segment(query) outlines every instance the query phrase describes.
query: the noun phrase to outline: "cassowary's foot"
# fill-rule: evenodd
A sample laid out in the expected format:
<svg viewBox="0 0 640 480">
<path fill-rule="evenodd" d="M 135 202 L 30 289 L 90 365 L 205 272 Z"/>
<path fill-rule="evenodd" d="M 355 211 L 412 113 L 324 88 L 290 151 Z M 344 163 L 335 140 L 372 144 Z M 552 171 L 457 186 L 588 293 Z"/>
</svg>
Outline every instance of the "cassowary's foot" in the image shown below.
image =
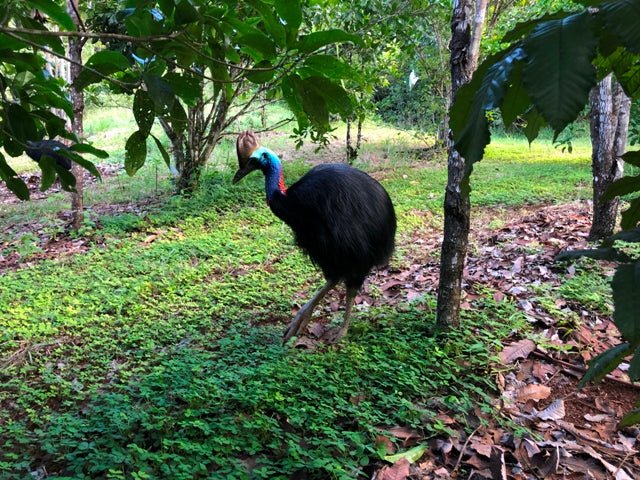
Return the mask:
<svg viewBox="0 0 640 480">
<path fill-rule="evenodd" d="M 343 323 L 341 327 L 337 330 L 329 333 L 326 338 L 326 343 L 333 344 L 338 343 L 346 334 L 350 325 L 351 313 L 355 298 L 359 289 L 351 287 L 347 287 L 347 291 L 346 306 Z"/>
<path fill-rule="evenodd" d="M 287 328 L 283 336 L 283 343 L 286 343 L 289 339 L 302 333 L 309 323 L 312 317 L 313 311 L 322 298 L 335 286 L 337 282 L 329 281 L 314 295 L 314 297 L 301 308 Z"/>
</svg>

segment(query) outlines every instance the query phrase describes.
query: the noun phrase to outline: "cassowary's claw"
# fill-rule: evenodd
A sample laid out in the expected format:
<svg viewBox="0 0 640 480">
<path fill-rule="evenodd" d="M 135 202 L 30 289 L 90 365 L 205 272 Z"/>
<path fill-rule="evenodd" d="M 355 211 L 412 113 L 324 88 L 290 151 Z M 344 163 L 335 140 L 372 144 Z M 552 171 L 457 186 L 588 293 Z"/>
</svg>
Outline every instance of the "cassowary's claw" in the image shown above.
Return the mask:
<svg viewBox="0 0 640 480">
<path fill-rule="evenodd" d="M 335 286 L 336 282 L 328 281 L 314 296 L 314 297 L 301 308 L 287 328 L 283 336 L 283 343 L 286 343 L 289 339 L 302 333 L 311 320 L 313 311 L 319 302 L 327 293 L 330 290 Z"/>
</svg>

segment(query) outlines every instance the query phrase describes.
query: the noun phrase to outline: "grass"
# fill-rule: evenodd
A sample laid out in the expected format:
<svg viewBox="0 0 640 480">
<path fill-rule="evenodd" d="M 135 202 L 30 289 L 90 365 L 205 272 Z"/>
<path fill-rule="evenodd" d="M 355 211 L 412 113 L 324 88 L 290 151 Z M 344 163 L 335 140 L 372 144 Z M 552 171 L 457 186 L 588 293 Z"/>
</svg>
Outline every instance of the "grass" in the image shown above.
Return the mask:
<svg viewBox="0 0 640 480">
<path fill-rule="evenodd" d="M 433 322 L 434 299 L 426 297 L 399 310 L 384 303 L 358 311 L 346 343 L 312 352 L 281 347 L 279 338 L 291 314 L 291 304 L 321 283 L 321 276 L 293 244 L 289 230 L 264 206 L 262 180 L 256 175 L 233 187 L 226 166 L 235 162 L 232 142 L 226 140 L 217 151 L 201 192 L 191 198 L 169 197 L 170 180 L 160 179 L 161 206 L 144 214 L 104 215 L 84 232 L 102 245 L 77 256 L 43 262 L 0 276 L 0 478 L 24 478 L 44 465 L 52 478 L 319 478 L 367 478 L 379 458 L 374 441 L 382 428 L 398 425 L 415 427 L 429 438 L 448 431 L 435 415 L 444 410 L 465 425 L 468 412 L 477 407 L 492 415 L 490 360 L 512 331 L 526 329 L 526 319 L 512 302 L 495 303 L 490 293 L 476 301 L 458 332 L 435 338 L 425 334 Z M 526 143 L 505 137 L 498 139 L 474 173 L 473 203 L 478 206 L 515 205 L 586 198 L 590 193 L 587 146 L 578 142 L 572 155 L 562 154 L 543 143 L 535 144 L 524 159 L 521 152 Z M 371 127 L 366 130 L 368 169 L 380 178 L 396 203 L 402 239 L 424 226 L 426 212 L 439 223 L 446 174 L 442 156 L 419 168 L 409 149 L 419 144 L 407 136 Z M 88 193 L 88 204 L 126 200 L 128 195 L 156 194 L 153 163 L 134 178 L 110 178 Z M 46 201 L 12 206 L 0 216 L 9 221 L 52 218 L 67 202 L 63 195 Z M 113 124 L 99 115 L 93 135 L 118 158 L 123 144 L 100 132 Z M 300 152 L 291 154 L 285 172 L 290 183 L 308 169 Z M 273 137 L 275 149 L 284 147 L 287 138 Z M 25 256 L 35 247 L 28 237 L 24 242 Z M 394 262 L 404 262 L 400 248 Z M 151 234 L 158 235 L 153 242 L 144 241 Z"/>
</svg>

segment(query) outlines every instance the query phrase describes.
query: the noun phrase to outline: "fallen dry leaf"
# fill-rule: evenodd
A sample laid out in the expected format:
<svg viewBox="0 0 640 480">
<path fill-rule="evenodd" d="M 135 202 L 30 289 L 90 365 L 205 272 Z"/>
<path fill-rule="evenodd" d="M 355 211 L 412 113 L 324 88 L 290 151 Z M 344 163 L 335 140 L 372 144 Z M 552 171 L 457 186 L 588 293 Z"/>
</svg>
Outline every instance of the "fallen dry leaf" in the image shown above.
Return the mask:
<svg viewBox="0 0 640 480">
<path fill-rule="evenodd" d="M 410 472 L 410 464 L 408 460 L 403 457 L 391 466 L 385 466 L 379 473 L 378 477 L 382 480 L 405 480 L 409 476 Z"/>
<path fill-rule="evenodd" d="M 507 346 L 503 350 L 500 354 L 500 358 L 503 363 L 506 364 L 512 363 L 516 360 L 520 358 L 527 358 L 529 354 L 536 349 L 536 344 L 532 341 L 528 339 L 525 339 Z"/>
<path fill-rule="evenodd" d="M 550 404 L 547 408 L 542 411 L 537 413 L 537 417 L 542 420 L 559 420 L 565 417 L 565 410 L 564 401 L 561 399 L 559 399 Z"/>
<path fill-rule="evenodd" d="M 547 386 L 543 385 L 533 384 L 529 384 L 524 387 L 517 390 L 516 393 L 516 400 L 519 402 L 524 403 L 529 400 L 538 401 L 547 398 L 551 393 L 551 388 Z"/>
</svg>

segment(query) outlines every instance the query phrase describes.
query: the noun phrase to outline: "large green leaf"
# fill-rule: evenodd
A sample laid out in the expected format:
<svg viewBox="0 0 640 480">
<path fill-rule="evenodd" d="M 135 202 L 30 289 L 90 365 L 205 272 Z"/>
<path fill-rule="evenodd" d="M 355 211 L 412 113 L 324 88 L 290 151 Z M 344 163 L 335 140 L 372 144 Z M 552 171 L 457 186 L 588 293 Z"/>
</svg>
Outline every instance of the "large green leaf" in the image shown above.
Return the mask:
<svg viewBox="0 0 640 480">
<path fill-rule="evenodd" d="M 153 135 L 151 135 L 155 142 L 157 147 L 160 152 L 163 159 L 166 165 L 170 168 L 171 166 L 170 156 L 158 138 Z"/>
<path fill-rule="evenodd" d="M 640 167 L 640 151 L 630 151 L 623 154 L 621 158 L 627 163 L 635 166 Z"/>
<path fill-rule="evenodd" d="M 324 99 L 328 112 L 340 114 L 344 118 L 350 115 L 353 111 L 353 104 L 350 97 L 341 86 L 324 77 L 310 77 L 302 80 L 303 87 L 306 92 L 314 91 L 320 97 Z"/>
<path fill-rule="evenodd" d="M 620 331 L 624 339 L 628 341 L 635 346 L 640 345 L 640 262 L 618 265 L 612 281 L 612 287 L 614 306 L 614 322 Z"/>
<path fill-rule="evenodd" d="M 640 190 L 640 175 L 636 176 L 627 176 L 619 179 L 610 184 L 602 196 L 602 201 L 610 201 L 617 197 L 626 195 Z"/>
<path fill-rule="evenodd" d="M 638 347 L 635 352 L 632 358 L 630 363 L 630 367 L 628 371 L 628 374 L 631 380 L 634 381 L 640 380 L 640 347 Z"/>
<path fill-rule="evenodd" d="M 276 56 L 277 52 L 275 43 L 268 37 L 264 34 L 257 31 L 256 32 L 248 33 L 241 36 L 236 41 L 241 45 L 245 45 L 256 51 L 261 56 L 258 59 L 254 54 L 254 59 L 259 60 L 265 59 L 266 60 L 273 60 Z"/>
<path fill-rule="evenodd" d="M 286 47 L 287 41 L 287 35 L 284 27 L 274 13 L 273 7 L 268 5 L 264 2 L 259 0 L 252 0 L 251 3 L 260 14 L 262 21 L 267 32 L 277 45 L 283 48 Z"/>
<path fill-rule="evenodd" d="M 526 124 L 523 131 L 530 144 L 537 138 L 542 127 L 546 126 L 546 122 L 544 118 L 534 106 L 533 108 L 523 115 L 523 120 L 525 120 Z"/>
<path fill-rule="evenodd" d="M 43 155 L 40 159 L 38 163 L 42 171 L 40 191 L 45 192 L 54 183 L 56 176 L 55 164 L 56 164 L 55 160 L 51 157 L 47 155 Z"/>
<path fill-rule="evenodd" d="M 85 143 L 77 143 L 68 148 L 69 150 L 80 153 L 88 153 L 102 159 L 105 159 L 109 157 L 109 155 L 106 151 L 97 148 Z"/>
<path fill-rule="evenodd" d="M 361 80 L 361 75 L 354 68 L 338 59 L 334 55 L 319 54 L 308 57 L 303 63 L 303 67 L 309 69 L 311 74 L 309 76 L 316 75 L 325 76 L 332 79 L 349 79 L 359 81 Z"/>
<path fill-rule="evenodd" d="M 130 67 L 129 60 L 121 53 L 116 51 L 106 50 L 102 50 L 91 56 L 86 62 L 85 67 L 91 67 L 92 71 L 84 67 L 74 82 L 75 88 L 82 89 L 93 83 L 100 82 L 104 76 L 108 76 L 114 73 L 126 70 Z M 94 72 L 99 72 L 99 74 Z"/>
<path fill-rule="evenodd" d="M 302 21 L 302 10 L 300 0 L 275 0 L 275 7 L 277 15 L 285 22 L 285 28 L 287 31 L 289 40 L 295 39 L 300 25 Z"/>
<path fill-rule="evenodd" d="M 502 39 L 502 42 L 512 43 L 531 33 L 540 23 L 565 17 L 567 12 L 561 11 L 554 13 L 545 15 L 539 18 L 522 22 L 518 22 L 513 29 L 507 32 Z"/>
<path fill-rule="evenodd" d="M 308 118 L 304 110 L 302 99 L 298 85 L 302 81 L 298 75 L 290 75 L 283 78 L 280 85 L 283 97 L 289 108 L 296 118 L 299 128 L 304 130 L 308 125 Z"/>
<path fill-rule="evenodd" d="M 88 171 L 94 176 L 99 179 L 101 179 L 101 175 L 99 171 L 93 162 L 87 160 L 75 151 L 69 149 L 65 153 L 72 161 L 78 164 L 84 168 Z"/>
<path fill-rule="evenodd" d="M 8 189 L 12 191 L 20 200 L 28 200 L 30 196 L 28 188 L 24 182 L 8 164 L 0 152 L 0 177 L 5 183 Z"/>
<path fill-rule="evenodd" d="M 177 0 L 175 3 L 175 7 L 174 20 L 176 25 L 182 25 L 195 22 L 200 19 L 200 15 L 197 9 L 193 6 L 189 0 Z"/>
<path fill-rule="evenodd" d="M 139 130 L 144 136 L 148 136 L 155 120 L 154 103 L 145 90 L 138 89 L 134 95 L 133 110 L 134 117 L 138 126 Z"/>
<path fill-rule="evenodd" d="M 74 31 L 76 28 L 72 19 L 68 14 L 63 6 L 51 0 L 29 0 L 30 7 L 38 10 L 46 15 L 65 30 Z"/>
<path fill-rule="evenodd" d="M 60 165 L 56 162 L 54 162 L 53 166 L 59 178 L 62 189 L 69 192 L 76 192 L 76 179 L 74 175 L 68 170 L 64 166 Z"/>
<path fill-rule="evenodd" d="M 621 228 L 624 230 L 628 230 L 632 229 L 636 227 L 640 221 L 640 198 L 636 198 L 630 202 L 630 206 L 626 210 L 622 212 L 621 217 Z"/>
<path fill-rule="evenodd" d="M 147 153 L 146 136 L 139 131 L 135 131 L 128 139 L 125 146 L 125 169 L 128 175 L 133 176 L 145 163 Z"/>
<path fill-rule="evenodd" d="M 188 105 L 195 105 L 196 101 L 202 96 L 202 86 L 201 79 L 191 75 L 176 73 L 178 72 L 169 72 L 162 77 L 172 88 L 174 93 L 184 101 Z"/>
<path fill-rule="evenodd" d="M 464 128 L 460 130 L 453 126 L 459 124 L 453 120 L 455 115 L 458 119 L 464 114 L 453 107 L 451 113 L 453 131 L 456 149 L 465 160 L 468 171 L 474 163 L 482 158 L 485 146 L 490 142 L 489 124 L 486 115 L 487 111 L 498 107 L 503 100 L 508 84 L 510 74 L 516 63 L 524 59 L 524 50 L 516 48 L 491 65 L 486 72 L 479 87 L 475 93 L 471 107 L 467 115 Z"/>
<path fill-rule="evenodd" d="M 605 24 L 611 33 L 617 37 L 622 44 L 629 50 L 636 53 L 640 53 L 640 0 L 617 0 L 601 4 L 599 9 L 599 13 L 604 19 Z"/>
<path fill-rule="evenodd" d="M 315 32 L 308 35 L 302 36 L 295 47 L 300 51 L 304 53 L 309 53 L 317 50 L 325 46 L 335 43 L 350 42 L 358 44 L 362 43 L 361 37 L 351 34 L 341 29 L 329 29 L 321 31 Z"/>
<path fill-rule="evenodd" d="M 513 69 L 509 80 L 509 86 L 505 93 L 503 101 L 500 107 L 504 125 L 506 129 L 510 128 L 518 116 L 523 114 L 531 104 L 531 100 L 528 95 L 522 79 L 523 64 L 520 61 Z"/>
<path fill-rule="evenodd" d="M 587 102 L 590 89 L 596 84 L 596 72 L 592 62 L 596 53 L 597 40 L 592 28 L 593 21 L 589 12 L 584 12 L 561 19 L 548 21 L 537 26 L 530 36 L 524 39 L 523 46 L 526 51 L 528 60 L 524 68 L 524 82 L 530 97 L 540 113 L 557 134 L 576 118 Z"/>
<path fill-rule="evenodd" d="M 148 73 L 144 73 L 143 78 L 149 95 L 154 104 L 156 113 L 161 115 L 172 110 L 175 100 L 174 92 L 170 84 L 160 77 L 156 75 Z"/>
<path fill-rule="evenodd" d="M 603 378 L 620 364 L 624 358 L 632 353 L 634 349 L 634 347 L 627 343 L 623 343 L 612 348 L 600 354 L 589 361 L 589 369 L 579 383 L 579 388 L 583 387 L 589 382 L 597 382 Z"/>
<path fill-rule="evenodd" d="M 250 70 L 245 73 L 246 78 L 250 81 L 254 83 L 260 84 L 268 82 L 273 78 L 275 74 L 275 69 L 269 60 L 264 60 L 259 62 Z"/>
<path fill-rule="evenodd" d="M 9 128 L 9 131 L 14 140 L 24 145 L 29 140 L 37 140 L 37 127 L 32 115 L 28 112 L 20 105 L 11 102 L 6 109 L 4 117 L 5 122 Z"/>
</svg>

